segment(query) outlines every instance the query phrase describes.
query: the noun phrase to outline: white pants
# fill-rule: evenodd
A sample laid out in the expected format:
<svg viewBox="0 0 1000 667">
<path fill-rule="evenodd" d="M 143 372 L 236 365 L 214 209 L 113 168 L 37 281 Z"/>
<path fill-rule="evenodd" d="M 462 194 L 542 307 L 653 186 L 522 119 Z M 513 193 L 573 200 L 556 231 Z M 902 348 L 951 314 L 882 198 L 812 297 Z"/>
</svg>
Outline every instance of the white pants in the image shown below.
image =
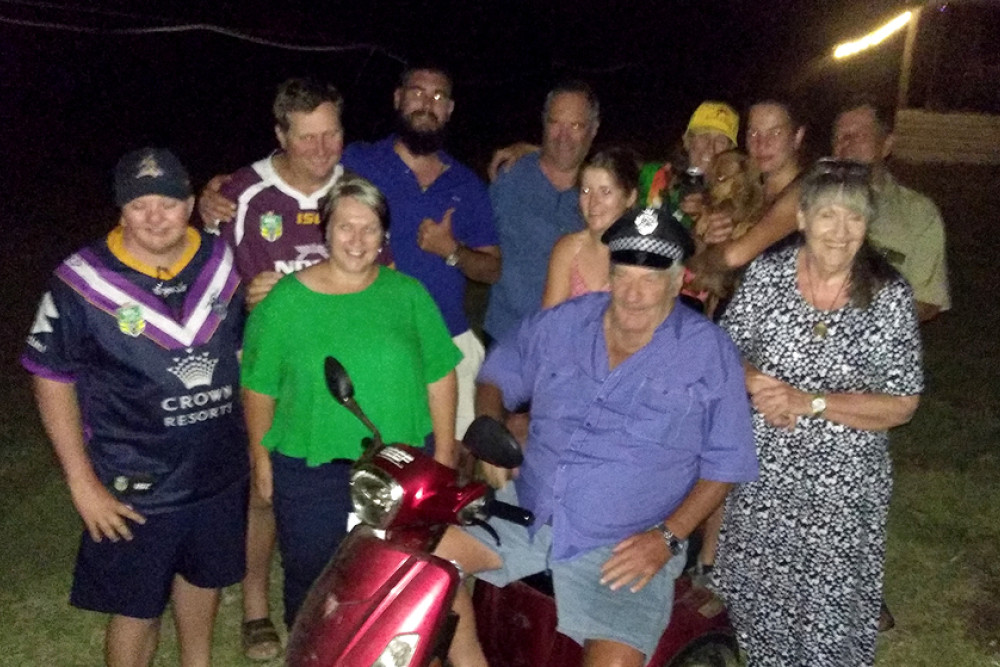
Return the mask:
<svg viewBox="0 0 1000 667">
<path fill-rule="evenodd" d="M 463 354 L 463 358 L 456 368 L 457 389 L 456 427 L 455 432 L 456 438 L 461 439 L 468 427 L 475 418 L 474 400 L 475 396 L 475 381 L 485 356 L 485 351 L 484 347 L 478 338 L 470 329 L 453 337 L 453 341 Z"/>
</svg>

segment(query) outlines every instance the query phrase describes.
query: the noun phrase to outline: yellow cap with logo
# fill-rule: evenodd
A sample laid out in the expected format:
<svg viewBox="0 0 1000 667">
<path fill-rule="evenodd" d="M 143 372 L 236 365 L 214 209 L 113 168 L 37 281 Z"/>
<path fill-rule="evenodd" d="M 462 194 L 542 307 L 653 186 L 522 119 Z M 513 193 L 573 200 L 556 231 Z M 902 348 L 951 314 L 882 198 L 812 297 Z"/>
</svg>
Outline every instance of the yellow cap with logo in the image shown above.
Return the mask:
<svg viewBox="0 0 1000 667">
<path fill-rule="evenodd" d="M 687 127 L 687 132 L 718 131 L 731 140 L 736 146 L 739 127 L 739 117 L 736 111 L 726 103 L 714 101 L 705 101 L 698 106 L 691 118 Z"/>
</svg>

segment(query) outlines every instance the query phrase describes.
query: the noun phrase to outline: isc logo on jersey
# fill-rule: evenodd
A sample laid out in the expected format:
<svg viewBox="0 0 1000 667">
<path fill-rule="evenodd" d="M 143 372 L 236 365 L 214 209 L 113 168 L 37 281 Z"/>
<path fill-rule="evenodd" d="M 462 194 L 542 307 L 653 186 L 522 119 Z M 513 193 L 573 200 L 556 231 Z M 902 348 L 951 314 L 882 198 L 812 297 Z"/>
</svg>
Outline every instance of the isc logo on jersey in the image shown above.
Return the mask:
<svg viewBox="0 0 1000 667">
<path fill-rule="evenodd" d="M 282 217 L 273 211 L 270 211 L 260 216 L 259 220 L 261 237 L 270 242 L 275 242 L 282 236 L 283 228 L 283 224 Z"/>
</svg>

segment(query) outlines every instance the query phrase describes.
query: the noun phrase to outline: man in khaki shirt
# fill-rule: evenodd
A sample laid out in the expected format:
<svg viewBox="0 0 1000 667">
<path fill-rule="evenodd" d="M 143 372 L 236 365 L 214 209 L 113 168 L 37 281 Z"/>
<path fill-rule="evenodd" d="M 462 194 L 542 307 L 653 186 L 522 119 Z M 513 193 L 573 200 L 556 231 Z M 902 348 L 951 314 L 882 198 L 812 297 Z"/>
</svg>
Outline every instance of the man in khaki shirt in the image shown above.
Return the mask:
<svg viewBox="0 0 1000 667">
<path fill-rule="evenodd" d="M 876 216 L 869 224 L 868 239 L 912 285 L 920 321 L 927 321 L 951 307 L 946 263 L 944 226 L 937 206 L 927 197 L 898 183 L 887 170 L 885 160 L 891 152 L 894 138 L 888 118 L 875 103 L 867 100 L 858 100 L 845 106 L 836 119 L 833 130 L 833 152 L 835 157 L 856 160 L 871 164 L 877 205 Z"/>
</svg>

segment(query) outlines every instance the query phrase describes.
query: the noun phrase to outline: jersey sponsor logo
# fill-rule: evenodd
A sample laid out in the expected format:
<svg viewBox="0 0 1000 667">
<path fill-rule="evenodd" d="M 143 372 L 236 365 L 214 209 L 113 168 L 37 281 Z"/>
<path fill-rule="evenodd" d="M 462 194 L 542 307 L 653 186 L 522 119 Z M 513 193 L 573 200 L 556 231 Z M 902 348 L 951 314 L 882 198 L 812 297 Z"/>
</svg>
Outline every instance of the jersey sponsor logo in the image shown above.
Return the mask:
<svg viewBox="0 0 1000 667">
<path fill-rule="evenodd" d="M 54 301 L 50 292 L 46 292 L 43 296 L 39 305 L 30 333 L 32 335 L 46 333 L 52 333 L 54 329 L 51 322 L 52 319 L 58 319 L 59 314 Z"/>
<path fill-rule="evenodd" d="M 186 292 L 188 288 L 187 284 L 182 282 L 175 285 L 165 285 L 162 281 L 153 287 L 153 293 L 161 297 L 164 297 L 176 294 L 182 294 Z"/>
<path fill-rule="evenodd" d="M 165 427 L 180 427 L 192 425 L 232 414 L 234 409 L 233 394 L 233 389 L 231 385 L 223 386 L 189 394 L 169 397 L 161 401 L 161 408 L 169 414 L 163 417 L 163 423 Z"/>
<path fill-rule="evenodd" d="M 208 352 L 195 354 L 190 347 L 186 349 L 188 356 L 183 358 L 173 357 L 174 365 L 167 368 L 167 371 L 176 376 L 184 385 L 186 389 L 192 389 L 199 386 L 211 386 L 215 367 L 218 363 L 218 359 L 211 359 Z"/>
<path fill-rule="evenodd" d="M 322 222 L 318 211 L 299 211 L 296 220 L 296 224 L 301 225 L 318 225 Z"/>
<path fill-rule="evenodd" d="M 326 246 L 321 243 L 314 243 L 294 246 L 298 256 L 291 260 L 276 260 L 274 263 L 274 270 L 279 273 L 290 274 L 316 264 L 329 256 Z"/>
<path fill-rule="evenodd" d="M 141 306 L 135 303 L 127 303 L 116 309 L 115 314 L 118 324 L 119 330 L 127 335 L 134 337 L 138 337 L 145 331 L 146 325 Z"/>
<path fill-rule="evenodd" d="M 173 412 L 216 405 L 233 397 L 232 385 L 224 386 L 190 394 L 174 396 L 163 399 L 161 406 L 164 411 Z"/>
<path fill-rule="evenodd" d="M 273 211 L 270 211 L 260 216 L 259 220 L 261 237 L 270 242 L 274 242 L 281 238 L 283 229 L 283 224 L 282 217 Z"/>
<path fill-rule="evenodd" d="M 293 273 L 318 263 L 322 260 L 316 259 L 312 259 L 310 260 L 300 260 L 278 261 L 274 261 L 274 271 L 285 275 Z"/>
<path fill-rule="evenodd" d="M 181 395 L 170 396 L 161 401 L 161 409 L 169 414 L 162 419 L 165 427 L 186 426 L 232 414 L 233 410 L 233 389 L 231 385 L 212 387 L 213 374 L 219 360 L 210 356 L 208 352 L 196 353 L 188 347 L 186 357 L 173 357 L 173 363 L 166 370 L 179 379 L 188 391 L 201 387 L 210 387 L 204 390 Z"/>
</svg>

